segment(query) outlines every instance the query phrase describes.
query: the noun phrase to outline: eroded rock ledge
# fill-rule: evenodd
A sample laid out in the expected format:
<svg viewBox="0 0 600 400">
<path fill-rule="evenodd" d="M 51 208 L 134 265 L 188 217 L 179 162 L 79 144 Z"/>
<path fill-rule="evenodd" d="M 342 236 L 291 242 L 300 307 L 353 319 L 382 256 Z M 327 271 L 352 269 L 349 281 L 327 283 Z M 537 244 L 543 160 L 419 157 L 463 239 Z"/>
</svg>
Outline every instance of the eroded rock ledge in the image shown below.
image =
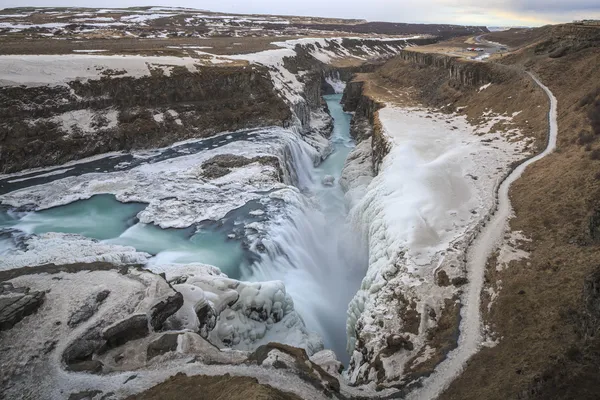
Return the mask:
<svg viewBox="0 0 600 400">
<path fill-rule="evenodd" d="M 60 164 L 92 155 L 114 151 L 164 147 L 174 142 L 192 138 L 208 137 L 220 132 L 263 126 L 282 126 L 291 116 L 289 108 L 275 92 L 271 80 L 262 66 L 231 67 L 198 67 L 196 72 L 177 66 L 167 75 L 159 69 L 145 77 L 107 76 L 95 80 L 73 81 L 65 86 L 0 86 L 0 143 L 2 153 L 0 171 L 6 173 L 29 168 Z"/>
</svg>

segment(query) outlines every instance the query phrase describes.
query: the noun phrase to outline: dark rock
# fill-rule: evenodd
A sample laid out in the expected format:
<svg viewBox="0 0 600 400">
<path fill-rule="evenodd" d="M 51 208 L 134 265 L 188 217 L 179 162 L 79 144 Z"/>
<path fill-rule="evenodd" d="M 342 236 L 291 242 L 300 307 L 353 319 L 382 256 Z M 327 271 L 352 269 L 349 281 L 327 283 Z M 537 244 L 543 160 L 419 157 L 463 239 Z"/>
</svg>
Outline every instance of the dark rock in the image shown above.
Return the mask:
<svg viewBox="0 0 600 400">
<path fill-rule="evenodd" d="M 54 350 L 55 349 L 58 342 L 57 340 L 49 340 L 44 343 L 44 354 L 48 354 Z"/>
<path fill-rule="evenodd" d="M 97 339 L 88 339 L 84 337 L 76 340 L 69 345 L 65 350 L 63 354 L 63 360 L 68 364 L 76 363 L 82 361 L 90 360 L 94 353 L 101 349 L 105 342 L 105 341 Z"/>
<path fill-rule="evenodd" d="M 168 318 L 179 310 L 183 304 L 183 296 L 180 292 L 175 292 L 174 294 L 159 302 L 152 307 L 150 311 L 150 324 L 155 331 L 158 331 L 162 329 L 163 324 Z"/>
<path fill-rule="evenodd" d="M 309 383 L 316 388 L 320 390 L 324 390 L 326 393 L 331 392 L 339 393 L 340 387 L 339 381 L 328 373 L 321 367 L 310 360 L 304 349 L 297 348 L 287 345 L 279 343 L 268 343 L 270 344 L 260 346 L 249 356 L 247 362 L 261 365 L 269 355 L 272 350 L 276 350 L 291 356 L 295 361 L 294 365 L 298 372 L 300 378 Z"/>
<path fill-rule="evenodd" d="M 174 278 L 168 282 L 171 285 L 176 285 L 185 283 L 189 277 L 187 275 L 183 275 Z"/>
<path fill-rule="evenodd" d="M 414 349 L 413 343 L 406 337 L 399 335 L 392 335 L 387 337 L 386 342 L 388 350 L 389 348 L 393 352 L 403 349 L 411 351 Z M 388 353 L 390 352 L 385 352 Z"/>
<path fill-rule="evenodd" d="M 0 294 L 8 294 L 17 293 L 26 294 L 29 292 L 29 288 L 25 287 L 21 287 L 15 288 L 12 283 L 8 282 L 3 282 L 1 283 L 0 284 Z"/>
<path fill-rule="evenodd" d="M 79 372 L 100 373 L 102 370 L 103 364 L 97 360 L 87 360 L 89 361 L 84 361 L 77 363 L 67 365 L 67 370 L 74 372 Z"/>
<path fill-rule="evenodd" d="M 198 318 L 199 322 L 199 333 L 202 337 L 206 338 L 210 332 L 215 328 L 217 315 L 213 307 L 209 303 L 204 301 L 199 301 L 195 306 L 195 312 Z"/>
<path fill-rule="evenodd" d="M 465 277 L 457 277 L 452 279 L 452 284 L 457 287 L 462 286 L 468 283 L 468 279 Z"/>
<path fill-rule="evenodd" d="M 18 289 L 10 292 L 12 295 L 6 297 L 0 298 L 0 331 L 7 330 L 11 328 L 22 319 L 36 311 L 43 303 L 45 296 L 45 292 L 33 292 L 25 294 Z"/>
<path fill-rule="evenodd" d="M 282 176 L 282 170 L 278 158 L 273 156 L 260 156 L 249 158 L 243 156 L 231 154 L 222 154 L 213 157 L 202 164 L 203 173 L 203 177 L 207 179 L 215 179 L 226 175 L 230 173 L 232 168 L 239 168 L 255 162 L 265 165 L 270 165 L 278 170 L 280 179 Z"/>
<path fill-rule="evenodd" d="M 108 296 L 110 292 L 108 290 L 104 290 L 91 297 L 77 310 L 70 316 L 68 323 L 69 327 L 74 327 L 87 320 L 93 316 L 97 311 L 100 305 Z"/>
<path fill-rule="evenodd" d="M 437 279 L 436 282 L 438 286 L 440 286 L 445 287 L 450 285 L 450 280 L 447 274 L 444 270 L 439 270 L 436 276 Z"/>
<path fill-rule="evenodd" d="M 135 374 L 130 376 L 124 381 L 124 385 L 125 384 L 132 380 L 137 378 L 137 374 Z"/>
<path fill-rule="evenodd" d="M 135 314 L 116 323 L 110 326 L 104 330 L 102 335 L 106 340 L 109 347 L 117 347 L 122 345 L 129 341 L 142 338 L 149 334 L 148 319 L 145 314 Z"/>
<path fill-rule="evenodd" d="M 107 298 L 110 293 L 110 291 L 108 290 L 103 290 L 96 295 L 96 302 L 101 303 Z"/>
<path fill-rule="evenodd" d="M 149 343 L 147 349 L 147 361 L 157 356 L 173 351 L 177 350 L 177 341 L 179 334 L 177 333 L 167 333 L 162 335 L 157 339 Z"/>
<path fill-rule="evenodd" d="M 96 390 L 88 390 L 90 391 L 85 391 L 74 393 L 73 393 L 69 396 L 68 400 L 91 400 L 98 395 L 102 393 L 102 391 Z"/>
</svg>

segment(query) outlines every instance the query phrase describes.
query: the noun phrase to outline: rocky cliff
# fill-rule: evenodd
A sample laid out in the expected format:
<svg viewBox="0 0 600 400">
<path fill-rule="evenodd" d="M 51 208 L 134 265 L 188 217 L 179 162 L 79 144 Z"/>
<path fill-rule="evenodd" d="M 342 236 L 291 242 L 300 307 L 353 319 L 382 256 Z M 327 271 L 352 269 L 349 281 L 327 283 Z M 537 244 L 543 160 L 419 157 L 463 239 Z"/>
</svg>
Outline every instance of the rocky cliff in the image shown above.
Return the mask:
<svg viewBox="0 0 600 400">
<path fill-rule="evenodd" d="M 440 118 L 439 114 L 463 114 L 480 135 L 492 132 L 519 132 L 513 141 L 529 136 L 528 142 L 538 138 L 539 145 L 545 143 L 546 114 L 539 109 L 548 103 L 542 93 L 523 72 L 515 68 L 461 60 L 454 57 L 405 50 L 371 73 L 358 75 L 346 88 L 344 99 L 346 109 L 355 113 L 352 122 L 352 133 L 359 142 L 370 142 L 373 172 L 379 175 L 383 159 L 393 149 L 378 116 L 382 107 L 407 106 L 421 109 L 427 107 L 427 118 Z M 428 296 L 405 286 L 388 287 L 394 294 L 390 299 L 391 309 L 380 320 L 377 310 L 364 306 L 350 335 L 355 335 L 356 341 L 348 375 L 352 384 L 363 384 L 375 381 L 383 387 L 393 386 L 402 391 L 408 390 L 423 377 L 427 377 L 457 344 L 460 315 L 460 300 L 463 287 L 468 281 L 464 267 L 464 249 L 475 235 L 478 227 L 463 234 L 464 243 L 455 243 L 456 259 L 444 259 L 430 276 L 424 276 L 423 286 L 431 287 L 432 292 L 445 291 L 444 295 L 432 302 L 428 300 Z M 401 329 L 390 329 L 391 321 L 399 321 Z M 394 267 L 402 269 L 404 260 L 399 260 Z M 379 292 L 367 295 L 377 298 Z M 398 124 L 394 129 L 403 129 Z"/>
<path fill-rule="evenodd" d="M 354 112 L 351 124 L 351 135 L 359 142 L 370 140 L 373 172 L 377 173 L 383 159 L 388 154 L 390 145 L 383 134 L 380 123 L 378 119 L 377 112 L 384 105 L 368 95 L 364 94 L 364 82 L 360 81 L 352 81 L 347 86 L 342 100 L 345 111 Z"/>
<path fill-rule="evenodd" d="M 273 85 L 263 67 L 199 67 L 196 73 L 182 67 L 175 67 L 168 76 L 158 69 L 146 77 L 119 76 L 119 71 L 96 80 L 73 81 L 64 86 L 0 86 L 0 171 L 7 173 L 27 168 L 59 164 L 96 154 L 113 151 L 163 147 L 180 140 L 210 136 L 220 132 L 253 127 L 284 124 L 291 116 L 289 108 L 274 92 Z"/>
</svg>

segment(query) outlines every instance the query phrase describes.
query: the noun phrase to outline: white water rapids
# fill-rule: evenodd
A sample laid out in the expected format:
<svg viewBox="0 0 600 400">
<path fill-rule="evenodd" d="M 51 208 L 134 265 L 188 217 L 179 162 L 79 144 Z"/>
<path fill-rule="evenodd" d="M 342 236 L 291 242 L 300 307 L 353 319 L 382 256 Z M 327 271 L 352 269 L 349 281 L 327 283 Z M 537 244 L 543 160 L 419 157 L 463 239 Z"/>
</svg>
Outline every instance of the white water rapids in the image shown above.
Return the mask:
<svg viewBox="0 0 600 400">
<path fill-rule="evenodd" d="M 359 241 L 346 221 L 347 205 L 339 181 L 345 161 L 354 144 L 350 136 L 350 115 L 342 111 L 340 94 L 325 97 L 334 122 L 334 129 L 330 139 L 331 154 L 315 168 L 321 154 L 309 143 L 310 137 L 303 139 L 300 133 L 285 129 L 266 130 L 253 139 L 248 137 L 224 146 L 235 146 L 232 155 L 239 148 L 273 144 L 273 149 L 284 163 L 285 183 L 295 185 L 279 190 L 286 201 L 272 201 L 269 190 L 259 193 L 257 198 L 238 208 L 234 207 L 223 217 L 215 221 L 204 221 L 184 229 L 162 229 L 156 225 L 140 222 L 137 218 L 154 198 L 149 195 L 148 202 L 121 203 L 111 194 L 96 194 L 86 199 L 34 212 L 18 212 L 0 209 L 0 236 L 0 270 L 3 258 L 17 257 L 18 250 L 11 240 L 16 230 L 22 235 L 52 232 L 77 234 L 102 241 L 106 245 L 129 246 L 152 255 L 148 265 L 184 264 L 198 262 L 217 266 L 231 278 L 257 282 L 277 280 L 283 281 L 309 331 L 317 332 L 323 339 L 325 346 L 334 350 L 342 361 L 347 362 L 346 345 L 346 324 L 348 304 L 358 288 L 367 268 L 366 246 Z M 159 162 L 140 165 L 140 169 L 161 168 L 161 160 L 177 162 L 186 157 L 168 159 L 162 156 L 164 152 L 156 151 Z M 188 149 L 200 155 L 211 150 L 199 143 Z M 83 175 L 71 179 L 81 179 L 85 186 L 92 185 Z M 110 172 L 94 179 L 108 179 Z M 239 181 L 232 181 L 231 187 L 240 186 Z M 160 183 L 154 181 L 150 184 L 160 189 Z M 40 189 L 43 196 L 49 196 L 47 190 Z M 227 206 L 227 198 L 221 198 L 220 202 Z M 202 202 L 203 198 L 193 197 L 194 201 Z M 258 233 L 252 233 L 253 227 L 257 227 Z M 39 190 L 33 185 L 29 190 Z"/>
<path fill-rule="evenodd" d="M 354 144 L 350 136 L 350 115 L 343 112 L 340 102 L 341 95 L 326 96 L 329 111 L 334 119 L 334 130 L 331 137 L 333 151 L 323 163 L 315 168 L 308 157 L 303 157 L 296 169 L 310 173 L 301 185 L 304 194 L 315 202 L 302 202 L 293 209 L 288 217 L 273 229 L 269 240 L 264 242 L 269 256 L 251 266 L 244 279 L 257 281 L 280 280 L 284 282 L 309 330 L 313 330 L 323 336 L 325 347 L 334 350 L 340 361 L 347 362 L 346 344 L 347 340 L 346 325 L 348 304 L 358 289 L 367 267 L 367 251 L 365 243 L 361 243 L 359 237 L 346 220 L 347 213 L 346 202 L 339 181 L 345 161 Z M 327 185 L 322 181 L 335 178 L 333 185 Z"/>
</svg>

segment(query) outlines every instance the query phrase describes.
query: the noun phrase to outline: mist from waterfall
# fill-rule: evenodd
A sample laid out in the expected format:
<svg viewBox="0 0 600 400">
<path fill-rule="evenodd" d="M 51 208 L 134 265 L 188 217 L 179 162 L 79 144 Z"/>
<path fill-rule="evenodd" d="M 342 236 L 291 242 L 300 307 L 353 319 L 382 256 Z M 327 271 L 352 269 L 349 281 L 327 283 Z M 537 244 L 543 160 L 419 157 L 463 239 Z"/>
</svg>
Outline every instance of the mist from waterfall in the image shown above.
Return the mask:
<svg viewBox="0 0 600 400">
<path fill-rule="evenodd" d="M 331 114 L 334 119 L 334 130 L 330 138 L 333 151 L 326 160 L 317 167 L 313 167 L 307 157 L 300 154 L 292 154 L 295 167 L 303 177 L 299 186 L 302 190 L 287 217 L 270 230 L 269 239 L 262 240 L 268 255 L 252 266 L 242 277 L 254 281 L 282 280 L 294 300 L 295 306 L 303 318 L 309 330 L 313 330 L 323 336 L 325 347 L 335 351 L 339 360 L 347 364 L 349 357 L 346 352 L 346 325 L 348 304 L 358 289 L 367 267 L 367 255 L 366 244 L 361 242 L 360 237 L 347 221 L 347 206 L 339 180 L 345 161 L 354 144 L 350 136 L 350 114 L 344 113 L 340 103 L 341 95 L 325 96 Z M 335 178 L 333 185 L 329 185 L 331 177 Z"/>
</svg>

